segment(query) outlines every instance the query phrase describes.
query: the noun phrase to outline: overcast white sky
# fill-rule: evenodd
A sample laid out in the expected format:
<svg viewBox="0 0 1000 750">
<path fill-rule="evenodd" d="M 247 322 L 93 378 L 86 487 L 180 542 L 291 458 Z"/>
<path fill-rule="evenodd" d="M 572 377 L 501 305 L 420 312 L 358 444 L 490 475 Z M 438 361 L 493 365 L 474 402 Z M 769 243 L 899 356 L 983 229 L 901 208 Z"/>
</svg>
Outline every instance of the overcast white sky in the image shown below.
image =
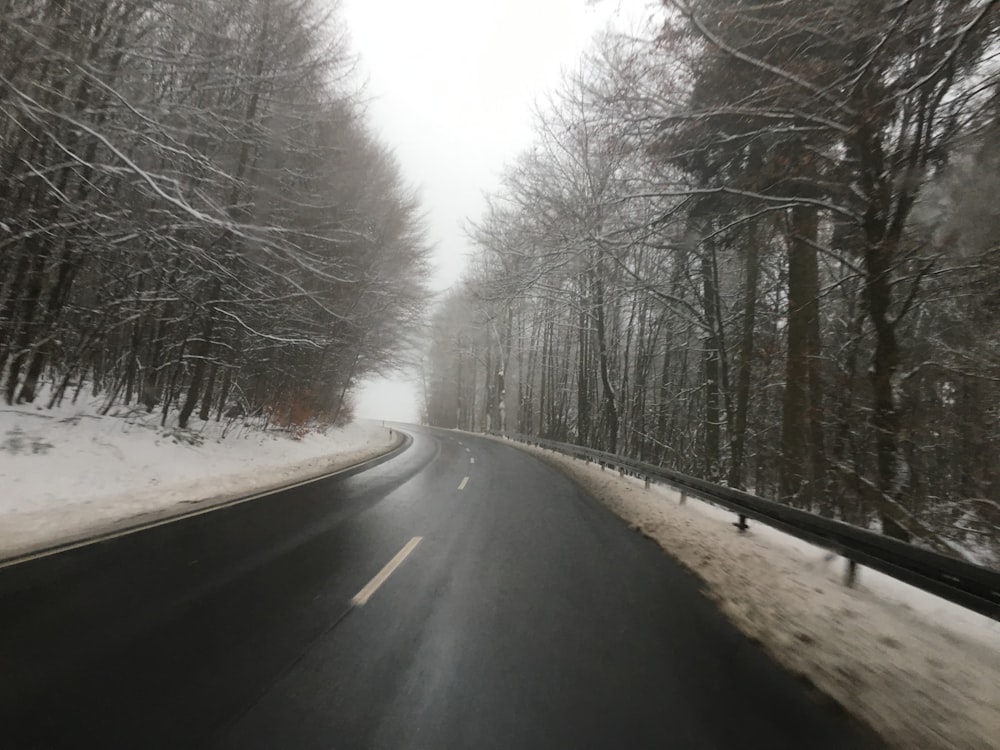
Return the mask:
<svg viewBox="0 0 1000 750">
<path fill-rule="evenodd" d="M 342 13 L 368 85 L 370 121 L 385 143 L 394 148 L 405 179 L 418 189 L 426 214 L 429 239 L 434 245 L 434 289 L 444 289 L 458 280 L 470 248 L 461 228 L 466 219 L 477 219 L 484 207 L 483 193 L 495 188 L 503 164 L 531 143 L 532 104 L 545 92 L 557 86 L 561 72 L 576 65 L 594 35 L 617 14 L 637 15 L 648 0 L 419 0 L 342 0 Z M 422 399 L 418 383 L 398 378 L 375 381 L 358 393 L 357 416 L 418 422 Z"/>
</svg>

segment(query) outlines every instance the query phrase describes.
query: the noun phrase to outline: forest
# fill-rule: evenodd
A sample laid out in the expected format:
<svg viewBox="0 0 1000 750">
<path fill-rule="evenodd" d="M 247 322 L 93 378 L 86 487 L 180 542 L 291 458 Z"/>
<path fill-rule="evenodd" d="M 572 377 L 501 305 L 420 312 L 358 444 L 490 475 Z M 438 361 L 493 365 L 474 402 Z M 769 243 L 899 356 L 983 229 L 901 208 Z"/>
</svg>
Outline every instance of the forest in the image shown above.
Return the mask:
<svg viewBox="0 0 1000 750">
<path fill-rule="evenodd" d="M 682 471 L 987 565 L 1000 565 L 1000 35 L 1000 2 L 985 0 L 665 0 L 644 34 L 607 33 L 536 112 L 534 144 L 509 163 L 485 213 L 468 227 L 476 258 L 462 282 L 436 310 L 423 368 L 426 419 L 433 425 L 540 436 L 614 452 Z"/>
<path fill-rule="evenodd" d="M 428 250 L 415 193 L 403 183 L 391 152 L 370 133 L 352 51 L 333 4 L 309 0 L 0 0 L 0 389 L 7 404 L 47 406 L 99 396 L 103 414 L 118 406 L 156 411 L 185 428 L 199 420 L 253 416 L 283 426 L 348 420 L 352 388 L 366 375 L 397 366 L 401 345 L 421 321 L 425 306 Z"/>
</svg>

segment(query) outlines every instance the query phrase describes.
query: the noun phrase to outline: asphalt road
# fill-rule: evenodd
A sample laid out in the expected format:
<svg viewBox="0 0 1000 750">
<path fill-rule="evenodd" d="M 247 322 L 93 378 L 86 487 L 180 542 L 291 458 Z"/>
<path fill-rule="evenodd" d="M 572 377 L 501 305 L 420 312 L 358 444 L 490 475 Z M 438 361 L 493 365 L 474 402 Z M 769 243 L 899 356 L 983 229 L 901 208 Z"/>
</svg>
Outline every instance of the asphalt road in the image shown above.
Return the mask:
<svg viewBox="0 0 1000 750">
<path fill-rule="evenodd" d="M 555 470 L 508 445 L 449 431 L 409 428 L 415 441 L 404 453 L 368 471 L 314 484 L 86 547 L 0 569 L 0 748 L 322 748 L 326 749 L 631 748 L 866 748 L 874 745 L 849 719 L 775 664 L 720 616 L 691 576 Z"/>
</svg>

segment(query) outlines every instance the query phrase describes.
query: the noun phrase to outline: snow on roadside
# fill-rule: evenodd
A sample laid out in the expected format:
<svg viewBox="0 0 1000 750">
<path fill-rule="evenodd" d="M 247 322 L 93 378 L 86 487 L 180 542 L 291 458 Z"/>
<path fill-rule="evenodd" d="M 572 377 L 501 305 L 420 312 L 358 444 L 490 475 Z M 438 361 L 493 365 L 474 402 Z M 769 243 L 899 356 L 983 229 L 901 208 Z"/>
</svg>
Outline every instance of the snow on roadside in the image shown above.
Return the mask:
<svg viewBox="0 0 1000 750">
<path fill-rule="evenodd" d="M 316 476 L 387 452 L 398 437 L 376 422 L 362 421 L 321 433 L 313 431 L 296 440 L 282 432 L 250 430 L 234 424 L 193 421 L 191 430 L 159 425 L 159 415 L 123 409 L 101 417 L 92 404 L 44 410 L 28 406 L 0 409 L 0 560 L 120 528 L 167 517 Z"/>
<path fill-rule="evenodd" d="M 1000 644 L 1000 622 L 994 620 L 880 572 L 859 567 L 856 589 L 872 597 L 890 601 L 903 612 L 911 610 L 911 614 L 924 620 L 989 644 Z M 825 572 L 831 583 L 842 584 L 846 570 L 846 559 L 818 546 L 761 523 L 749 522 L 753 525 L 747 537 L 764 550 L 773 547 L 786 548 L 786 553 L 802 561 L 807 568 Z M 725 508 L 691 498 L 689 502 L 691 510 L 730 525 L 735 515 Z M 659 484 L 651 490 L 671 503 L 679 503 L 680 493 Z M 630 477 L 630 482 L 643 483 Z"/>
<path fill-rule="evenodd" d="M 892 748 L 1000 749 L 1000 624 L 871 570 L 861 570 L 861 585 L 852 589 L 844 586 L 842 561 L 834 565 L 826 551 L 755 522 L 745 534 L 735 532 L 733 513 L 692 499 L 680 506 L 678 494 L 659 486 L 646 491 L 641 483 L 549 451 L 512 443 L 562 469 L 636 529 L 658 542 L 667 552 L 698 575 L 723 612 L 751 638 L 757 640 L 790 671 L 802 675 L 879 733 Z"/>
</svg>

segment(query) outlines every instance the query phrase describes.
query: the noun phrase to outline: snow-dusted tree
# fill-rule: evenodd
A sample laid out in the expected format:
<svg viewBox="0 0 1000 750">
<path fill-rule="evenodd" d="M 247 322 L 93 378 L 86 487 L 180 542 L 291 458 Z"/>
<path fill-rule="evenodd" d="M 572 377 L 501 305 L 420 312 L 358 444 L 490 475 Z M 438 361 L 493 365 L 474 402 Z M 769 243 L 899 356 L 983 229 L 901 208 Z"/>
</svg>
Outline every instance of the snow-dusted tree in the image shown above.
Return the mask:
<svg viewBox="0 0 1000 750">
<path fill-rule="evenodd" d="M 877 522 L 887 532 L 940 548 L 994 535 L 999 483 L 986 455 L 997 446 L 996 342 L 988 335 L 997 293 L 992 205 L 985 202 L 995 160 L 989 135 L 996 122 L 998 4 L 989 0 L 922 0 L 910 3 L 671 0 L 655 39 L 607 37 L 579 74 L 554 95 L 539 117 L 536 146 L 515 162 L 475 236 L 485 258 L 462 301 L 500 322 L 492 343 L 484 330 L 477 339 L 489 362 L 477 381 L 485 385 L 498 357 L 503 359 L 508 413 L 517 412 L 519 429 L 619 450 L 739 485 L 866 526 Z M 481 406 L 497 396 L 481 384 Z"/>
<path fill-rule="evenodd" d="M 43 382 L 52 382 L 52 403 L 88 386 L 105 396 L 106 407 L 137 402 L 176 416 L 181 425 L 227 412 L 259 412 L 281 421 L 340 417 L 349 387 L 366 374 L 392 364 L 423 303 L 426 253 L 414 199 L 404 188 L 389 153 L 370 136 L 349 79 L 351 60 L 333 8 L 307 0 L 212 0 L 202 3 L 112 0 L 87 4 L 52 0 L 4 9 L 4 69 L 0 83 L 0 192 L 4 208 L 0 239 L 0 378 L 8 402 L 33 401 Z"/>
</svg>

